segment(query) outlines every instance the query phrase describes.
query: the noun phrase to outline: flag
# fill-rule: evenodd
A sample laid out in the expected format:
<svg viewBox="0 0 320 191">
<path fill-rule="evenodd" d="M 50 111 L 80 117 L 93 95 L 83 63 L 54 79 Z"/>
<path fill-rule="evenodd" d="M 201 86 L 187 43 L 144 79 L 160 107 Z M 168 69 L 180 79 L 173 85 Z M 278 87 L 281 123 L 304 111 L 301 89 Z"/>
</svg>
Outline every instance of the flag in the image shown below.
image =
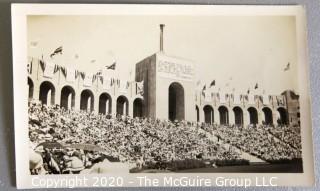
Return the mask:
<svg viewBox="0 0 320 191">
<path fill-rule="evenodd" d="M 288 62 L 288 63 L 284 69 L 284 71 L 288 71 L 290 68 L 290 62 Z"/>
<path fill-rule="evenodd" d="M 83 76 L 85 76 L 84 80 L 83 85 L 88 87 L 92 86 L 93 78 L 94 76 L 90 73 L 88 73 Z"/>
<path fill-rule="evenodd" d="M 142 82 L 136 82 L 136 94 L 138 94 L 143 95 L 144 93 L 144 81 L 140 81 Z"/>
<path fill-rule="evenodd" d="M 66 70 L 66 81 L 69 82 L 74 82 L 77 75 L 78 77 L 78 74 L 76 74 L 75 69 L 72 67 L 67 67 Z"/>
<path fill-rule="evenodd" d="M 44 71 L 46 67 L 46 65 L 44 61 L 42 60 L 38 61 L 40 62 L 40 64 L 42 71 Z"/>
<path fill-rule="evenodd" d="M 202 94 L 205 98 L 205 94 L 206 86 L 205 84 L 202 90 Z"/>
<path fill-rule="evenodd" d="M 206 85 L 205 84 L 202 90 L 203 91 L 207 90 L 206 89 Z"/>
<path fill-rule="evenodd" d="M 115 62 L 111 65 L 105 67 L 108 69 L 115 70 L 116 66 L 116 62 Z"/>
<path fill-rule="evenodd" d="M 60 70 L 60 66 L 56 64 L 55 63 L 54 69 L 54 73 L 58 72 Z"/>
<path fill-rule="evenodd" d="M 257 82 L 254 88 L 254 89 L 258 89 L 258 84 Z"/>
<path fill-rule="evenodd" d="M 214 80 L 210 83 L 210 87 L 215 86 L 215 80 Z"/>
<path fill-rule="evenodd" d="M 102 83 L 103 83 L 103 88 L 108 90 L 109 89 L 111 88 L 112 84 L 112 79 L 107 77 L 108 76 L 104 76 L 104 79 Z"/>
<path fill-rule="evenodd" d="M 45 77 L 52 78 L 55 70 L 55 67 L 56 65 L 50 62 L 47 62 L 44 70 L 43 76 Z"/>
<path fill-rule="evenodd" d="M 65 67 L 61 66 L 60 65 L 60 69 L 64 76 L 66 77 L 67 75 L 67 69 Z"/>
<path fill-rule="evenodd" d="M 28 62 L 27 69 L 28 73 L 31 74 L 32 74 L 32 70 L 33 58 L 30 62 L 29 64 Z"/>
<path fill-rule="evenodd" d="M 60 53 L 58 54 L 62 54 L 62 50 L 63 50 L 62 46 L 59 47 L 53 51 L 54 52 L 50 54 L 50 56 L 51 58 L 57 54 Z"/>
<path fill-rule="evenodd" d="M 97 76 L 101 76 L 102 74 L 102 69 L 100 69 L 96 74 Z"/>
</svg>

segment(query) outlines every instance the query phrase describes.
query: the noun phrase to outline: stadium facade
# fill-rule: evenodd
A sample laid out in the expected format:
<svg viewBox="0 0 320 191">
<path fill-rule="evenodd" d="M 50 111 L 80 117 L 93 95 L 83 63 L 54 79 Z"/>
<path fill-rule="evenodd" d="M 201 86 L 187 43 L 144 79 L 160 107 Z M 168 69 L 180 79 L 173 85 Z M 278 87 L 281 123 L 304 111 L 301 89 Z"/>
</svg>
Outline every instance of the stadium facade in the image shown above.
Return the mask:
<svg viewBox="0 0 320 191">
<path fill-rule="evenodd" d="M 196 121 L 209 123 L 224 124 L 246 125 L 253 124 L 285 124 L 300 125 L 299 96 L 292 91 L 285 91 L 280 95 L 261 95 L 228 93 L 197 90 L 194 78 L 194 70 L 192 61 L 184 59 L 168 56 L 161 51 L 144 59 L 136 64 L 136 72 L 135 81 L 129 82 L 118 79 L 111 79 L 106 76 L 94 75 L 80 75 L 85 74 L 73 69 L 60 67 L 56 65 L 45 63 L 38 59 L 32 59 L 28 72 L 28 77 L 29 99 L 39 100 L 44 104 L 57 104 L 67 109 L 83 110 L 96 113 L 117 115 L 116 114 L 133 116 L 134 117 L 147 117 L 163 119 Z M 138 91 L 140 82 L 143 82 L 143 91 Z"/>
<path fill-rule="evenodd" d="M 299 96 L 292 91 L 287 90 L 280 95 L 256 95 L 252 93 L 242 94 L 233 92 L 215 91 L 210 90 L 212 85 L 201 90 L 197 89 L 198 84 L 195 83 L 194 75 L 195 73 L 193 61 L 182 58 L 170 56 L 164 53 L 163 46 L 163 33 L 164 25 L 160 24 L 160 51 L 142 60 L 136 64 L 135 77 L 135 81 L 126 81 L 109 76 L 104 74 L 100 71 L 95 74 L 91 74 L 79 71 L 73 68 L 68 68 L 38 59 L 33 58 L 29 60 L 28 69 L 28 76 L 29 98 L 41 101 L 44 104 L 57 104 L 67 109 L 83 110 L 96 113 L 116 115 L 127 115 L 135 117 L 146 117 L 159 119 L 180 120 L 203 122 L 213 124 L 246 126 L 252 124 L 261 124 L 274 125 L 278 124 L 291 125 L 300 125 L 300 115 Z"/>
</svg>

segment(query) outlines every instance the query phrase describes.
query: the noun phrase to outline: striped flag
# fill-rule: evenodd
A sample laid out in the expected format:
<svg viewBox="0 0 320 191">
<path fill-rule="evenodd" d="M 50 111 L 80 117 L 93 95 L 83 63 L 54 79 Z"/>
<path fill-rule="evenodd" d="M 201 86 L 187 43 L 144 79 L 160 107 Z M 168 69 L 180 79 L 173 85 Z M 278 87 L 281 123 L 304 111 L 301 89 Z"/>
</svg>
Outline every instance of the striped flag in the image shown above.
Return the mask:
<svg viewBox="0 0 320 191">
<path fill-rule="evenodd" d="M 52 52 L 54 53 L 50 54 L 50 56 L 51 58 L 57 54 L 62 54 L 63 47 L 61 46 L 59 47 Z"/>
<path fill-rule="evenodd" d="M 105 67 L 108 69 L 115 70 L 116 66 L 116 62 L 115 62 L 111 65 Z"/>
</svg>

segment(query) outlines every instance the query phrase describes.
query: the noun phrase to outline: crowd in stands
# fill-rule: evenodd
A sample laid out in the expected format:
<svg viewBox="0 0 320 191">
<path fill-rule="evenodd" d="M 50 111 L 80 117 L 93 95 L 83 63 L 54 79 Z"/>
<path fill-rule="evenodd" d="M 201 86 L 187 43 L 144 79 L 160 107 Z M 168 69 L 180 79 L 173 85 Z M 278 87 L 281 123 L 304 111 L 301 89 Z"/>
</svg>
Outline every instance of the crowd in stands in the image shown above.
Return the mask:
<svg viewBox="0 0 320 191">
<path fill-rule="evenodd" d="M 279 127 L 268 126 L 242 127 L 236 126 L 192 123 L 185 121 L 172 121 L 146 118 L 132 118 L 128 116 L 115 116 L 89 113 L 84 111 L 66 110 L 57 106 L 48 106 L 32 101 L 29 105 L 29 128 L 30 150 L 30 170 L 31 174 L 60 173 L 79 173 L 106 159 L 120 162 L 140 167 L 148 165 L 153 166 L 158 163 L 164 163 L 172 161 L 211 160 L 224 161 L 241 160 L 242 150 L 266 161 L 289 160 L 301 158 L 301 145 L 300 128 L 294 128 L 289 126 Z M 217 138 L 216 142 L 212 137 Z"/>
<path fill-rule="evenodd" d="M 147 164 L 164 163 L 169 161 L 200 160 L 233 160 L 240 159 L 240 153 L 231 147 L 227 147 L 222 143 L 218 143 L 213 141 L 208 137 L 207 133 L 200 128 L 197 123 L 192 123 L 184 121 L 177 121 L 173 122 L 165 120 L 157 120 L 146 118 L 131 118 L 127 116 L 121 116 L 99 115 L 82 111 L 66 110 L 57 106 L 49 106 L 43 105 L 37 102 L 29 102 L 29 127 L 30 149 L 30 170 L 32 174 L 55 173 L 80 173 L 84 170 L 103 160 L 112 158 L 124 163 L 142 166 Z"/>
<path fill-rule="evenodd" d="M 300 127 L 298 126 L 284 126 L 278 127 L 270 126 L 268 129 L 269 132 L 276 137 L 286 143 L 297 149 L 301 150 L 301 134 Z"/>
<path fill-rule="evenodd" d="M 262 159 L 266 161 L 277 161 L 286 160 L 301 159 L 301 138 L 297 131 L 289 130 L 295 128 L 290 126 L 275 127 L 273 126 L 262 125 L 260 126 L 250 126 L 246 127 L 228 126 L 214 126 L 213 130 L 211 130 L 218 138 L 223 140 L 226 143 L 228 143 L 236 147 L 245 152 L 249 153 Z"/>
</svg>

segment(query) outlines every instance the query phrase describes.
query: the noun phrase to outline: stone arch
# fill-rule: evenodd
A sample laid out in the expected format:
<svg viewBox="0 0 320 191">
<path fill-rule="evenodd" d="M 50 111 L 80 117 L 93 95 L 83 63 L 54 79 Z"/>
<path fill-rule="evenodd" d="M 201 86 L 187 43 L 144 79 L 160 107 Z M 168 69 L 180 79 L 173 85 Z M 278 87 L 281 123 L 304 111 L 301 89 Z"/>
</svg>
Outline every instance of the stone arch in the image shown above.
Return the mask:
<svg viewBox="0 0 320 191">
<path fill-rule="evenodd" d="M 80 109 L 85 111 L 92 112 L 94 109 L 94 95 L 92 91 L 88 89 L 86 89 L 82 91 L 80 97 Z"/>
<path fill-rule="evenodd" d="M 249 115 L 249 123 L 252 124 L 258 124 L 258 114 L 257 109 L 253 107 L 249 107 L 247 110 Z"/>
<path fill-rule="evenodd" d="M 133 103 L 133 117 L 143 117 L 143 100 L 140 98 L 136 98 Z"/>
<path fill-rule="evenodd" d="M 220 124 L 223 125 L 228 125 L 229 123 L 229 115 L 228 108 L 224 106 L 220 106 L 218 109 L 220 117 Z"/>
<path fill-rule="evenodd" d="M 45 81 L 41 83 L 40 87 L 39 96 L 39 100 L 40 100 L 42 104 L 50 105 L 54 105 L 55 103 L 55 89 L 54 85 L 50 82 L 49 81 Z"/>
<path fill-rule="evenodd" d="M 211 105 L 206 105 L 203 107 L 204 115 L 204 122 L 210 124 L 212 124 L 214 121 L 214 111 Z"/>
<path fill-rule="evenodd" d="M 178 82 L 174 82 L 170 84 L 168 94 L 169 101 L 168 104 L 168 112 L 169 116 L 168 117 L 171 121 L 178 120 L 184 120 L 185 116 L 185 106 L 184 90 L 183 86 L 179 83 Z"/>
<path fill-rule="evenodd" d="M 235 125 L 240 126 L 244 125 L 243 124 L 243 109 L 242 111 L 241 107 L 237 106 L 233 108 L 235 123 Z"/>
<path fill-rule="evenodd" d="M 111 114 L 112 110 L 112 99 L 111 95 L 105 92 L 103 94 L 102 92 L 100 96 L 99 97 L 99 113 L 104 114 Z"/>
<path fill-rule="evenodd" d="M 277 120 L 278 124 L 283 125 L 287 125 L 288 123 L 288 114 L 286 109 L 282 107 L 280 107 L 277 109 L 279 116 L 278 114 L 278 118 Z"/>
<path fill-rule="evenodd" d="M 273 123 L 273 117 L 272 110 L 268 107 L 264 107 L 263 109 L 262 107 L 262 111 L 264 114 L 264 123 L 267 125 L 272 125 Z"/>
<path fill-rule="evenodd" d="M 60 106 L 66 109 L 70 109 L 75 107 L 75 92 L 74 88 L 68 85 L 64 86 L 61 90 L 60 105 Z"/>
<path fill-rule="evenodd" d="M 28 78 L 28 98 L 31 99 L 33 98 L 34 86 L 34 84 L 31 78 L 29 76 Z"/>
<path fill-rule="evenodd" d="M 123 95 L 122 95 L 118 97 L 117 100 L 116 111 L 117 115 L 128 115 L 129 107 L 129 102 L 127 98 L 128 97 L 126 97 Z"/>
</svg>

